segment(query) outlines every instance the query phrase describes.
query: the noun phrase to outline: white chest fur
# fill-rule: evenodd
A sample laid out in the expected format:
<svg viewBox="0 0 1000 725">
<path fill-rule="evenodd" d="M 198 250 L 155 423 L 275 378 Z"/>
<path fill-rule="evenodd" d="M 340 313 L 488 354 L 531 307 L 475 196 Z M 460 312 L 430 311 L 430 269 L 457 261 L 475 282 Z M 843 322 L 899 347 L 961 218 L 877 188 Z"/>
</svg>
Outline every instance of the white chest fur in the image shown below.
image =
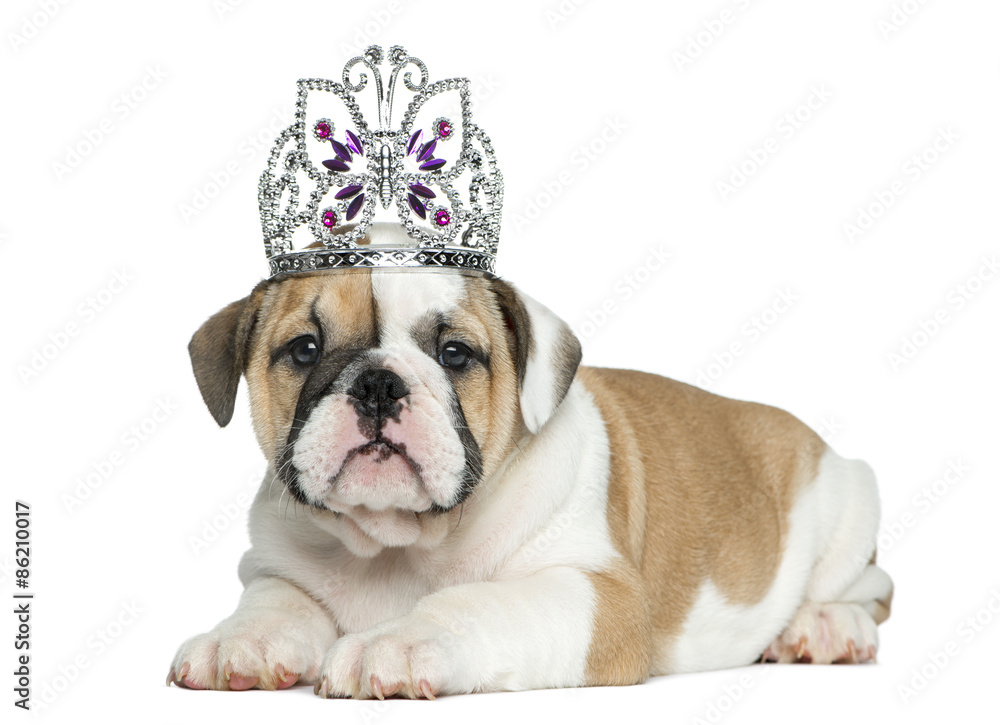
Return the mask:
<svg viewBox="0 0 1000 725">
<path fill-rule="evenodd" d="M 490 480 L 481 482 L 447 534 L 433 547 L 384 548 L 369 559 L 352 555 L 335 535 L 343 517 L 298 506 L 280 495 L 280 484 L 266 477 L 249 515 L 253 548 L 245 554 L 239 570 L 245 584 L 262 575 L 280 576 L 299 586 L 330 611 L 342 632 L 357 632 L 411 611 L 420 599 L 445 587 L 472 582 L 522 577 L 546 567 L 565 565 L 597 570 L 614 556 L 606 520 L 609 453 L 604 423 L 589 393 L 578 383 L 573 386 L 558 411 L 538 435 L 524 437 L 517 452 Z"/>
</svg>

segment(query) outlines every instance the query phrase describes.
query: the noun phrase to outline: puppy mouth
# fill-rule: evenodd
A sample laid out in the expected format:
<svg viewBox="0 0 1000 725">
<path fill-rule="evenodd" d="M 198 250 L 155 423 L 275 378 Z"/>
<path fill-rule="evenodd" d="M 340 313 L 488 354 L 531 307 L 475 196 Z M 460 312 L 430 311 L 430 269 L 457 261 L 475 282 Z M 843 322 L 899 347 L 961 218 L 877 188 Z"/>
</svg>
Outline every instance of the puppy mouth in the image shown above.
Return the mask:
<svg viewBox="0 0 1000 725">
<path fill-rule="evenodd" d="M 378 437 L 349 451 L 344 459 L 341 470 L 356 457 L 368 455 L 375 464 L 382 464 L 394 456 L 400 456 L 414 472 L 419 480 L 421 470 L 421 466 L 408 455 L 404 443 L 396 443 L 379 435 Z M 330 483 L 335 485 L 337 479 L 340 475 L 340 471 L 330 479 Z"/>
<path fill-rule="evenodd" d="M 348 451 L 344 456 L 338 471 L 327 479 L 329 493 L 324 502 L 328 507 L 335 502 L 356 506 L 374 507 L 377 511 L 387 506 L 411 510 L 421 510 L 434 503 L 422 477 L 422 466 L 408 453 L 406 444 L 388 438 L 379 431 L 373 439 Z"/>
</svg>

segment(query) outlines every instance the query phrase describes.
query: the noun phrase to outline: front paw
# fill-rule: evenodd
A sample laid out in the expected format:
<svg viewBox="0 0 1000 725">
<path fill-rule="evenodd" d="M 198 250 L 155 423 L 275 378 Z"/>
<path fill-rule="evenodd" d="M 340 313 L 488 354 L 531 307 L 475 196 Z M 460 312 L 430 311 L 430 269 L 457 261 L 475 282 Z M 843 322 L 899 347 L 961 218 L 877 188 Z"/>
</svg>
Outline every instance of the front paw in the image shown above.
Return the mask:
<svg viewBox="0 0 1000 725">
<path fill-rule="evenodd" d="M 192 689 L 245 690 L 253 688 L 271 690 L 284 689 L 300 682 L 307 684 L 315 682 L 325 650 L 336 632 L 314 632 L 314 624 L 295 616 L 295 612 L 282 609 L 261 607 L 241 611 L 221 623 L 213 631 L 190 638 L 178 649 L 167 680 Z"/>
<path fill-rule="evenodd" d="M 361 699 L 383 698 L 396 695 L 414 699 L 422 698 L 433 699 L 441 693 L 471 692 L 472 686 L 459 674 L 464 667 L 460 660 L 461 644 L 456 635 L 441 625 L 420 616 L 410 615 L 378 626 L 370 630 L 341 637 L 328 652 L 322 664 L 315 692 L 322 697 L 349 697 Z"/>
</svg>

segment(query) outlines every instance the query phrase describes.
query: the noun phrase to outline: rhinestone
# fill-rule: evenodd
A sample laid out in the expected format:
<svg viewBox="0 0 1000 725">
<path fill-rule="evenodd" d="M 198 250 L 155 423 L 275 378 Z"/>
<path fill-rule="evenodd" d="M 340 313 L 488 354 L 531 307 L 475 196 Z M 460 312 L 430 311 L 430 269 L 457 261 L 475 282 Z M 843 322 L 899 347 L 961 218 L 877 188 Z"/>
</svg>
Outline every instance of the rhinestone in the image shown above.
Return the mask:
<svg viewBox="0 0 1000 725">
<path fill-rule="evenodd" d="M 317 122 L 314 127 L 314 132 L 318 140 L 324 140 L 329 139 L 333 132 L 332 126 L 328 120 L 324 119 Z"/>
<path fill-rule="evenodd" d="M 363 145 L 359 137 L 349 130 L 346 130 L 346 134 L 348 142 L 355 152 L 360 155 L 363 155 Z"/>
<path fill-rule="evenodd" d="M 409 193 L 407 196 L 407 200 L 412 211 L 422 218 L 426 218 L 426 210 L 423 204 L 416 195 Z"/>
<path fill-rule="evenodd" d="M 332 138 L 331 137 L 330 142 L 335 152 L 339 158 L 346 162 L 352 161 L 352 155 L 349 149 L 343 144 Z"/>
<path fill-rule="evenodd" d="M 342 199 L 349 199 L 363 189 L 363 185 L 350 185 L 345 187 L 335 194 L 335 198 L 339 200 Z"/>
<path fill-rule="evenodd" d="M 423 135 L 423 129 L 419 129 L 412 134 L 407 145 L 406 151 L 408 155 L 412 154 L 414 150 L 418 148 Z"/>
<path fill-rule="evenodd" d="M 426 161 L 433 158 L 433 151 L 435 150 L 437 143 L 437 139 L 433 139 L 421 147 L 417 155 L 417 161 L 420 162 Z"/>
<path fill-rule="evenodd" d="M 434 192 L 427 187 L 420 184 L 413 183 L 408 185 L 411 191 L 419 196 L 426 198 L 435 198 L 436 196 Z"/>
<path fill-rule="evenodd" d="M 332 171 L 348 171 L 349 167 L 341 158 L 334 158 L 336 159 L 324 160 L 321 165 Z"/>
<path fill-rule="evenodd" d="M 365 200 L 365 194 L 362 193 L 353 200 L 348 207 L 346 213 L 346 220 L 350 221 L 358 214 Z"/>
</svg>

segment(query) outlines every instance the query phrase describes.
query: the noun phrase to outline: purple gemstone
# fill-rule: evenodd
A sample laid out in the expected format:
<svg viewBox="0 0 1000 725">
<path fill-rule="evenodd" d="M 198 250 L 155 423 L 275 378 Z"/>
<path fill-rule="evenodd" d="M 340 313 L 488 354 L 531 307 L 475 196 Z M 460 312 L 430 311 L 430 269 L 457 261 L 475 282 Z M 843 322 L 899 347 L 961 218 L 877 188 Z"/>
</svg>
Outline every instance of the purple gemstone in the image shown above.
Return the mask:
<svg viewBox="0 0 1000 725">
<path fill-rule="evenodd" d="M 433 157 L 433 152 L 436 147 L 437 139 L 433 139 L 422 146 L 418 153 L 417 161 L 420 162 L 428 160 Z"/>
<path fill-rule="evenodd" d="M 426 209 L 422 202 L 414 194 L 410 193 L 407 197 L 411 210 L 422 218 L 426 218 Z"/>
<path fill-rule="evenodd" d="M 363 155 L 363 145 L 359 137 L 350 130 L 346 130 L 346 133 L 348 144 L 358 155 Z"/>
<path fill-rule="evenodd" d="M 350 162 L 353 159 L 350 151 L 346 146 L 332 138 L 331 137 L 330 142 L 337 156 L 346 162 Z"/>
<path fill-rule="evenodd" d="M 408 142 L 406 150 L 408 156 L 411 154 L 418 148 L 423 135 L 422 129 L 419 129 L 412 134 Z"/>
<path fill-rule="evenodd" d="M 436 197 L 436 194 L 429 188 L 420 184 L 409 184 L 409 187 L 412 192 L 417 195 L 428 199 Z"/>
<path fill-rule="evenodd" d="M 365 195 L 361 194 L 354 199 L 348 207 L 346 213 L 346 219 L 349 221 L 355 217 L 361 209 L 364 203 Z"/>
<path fill-rule="evenodd" d="M 347 199 L 357 194 L 364 187 L 361 185 L 350 185 L 343 188 L 335 194 L 335 198 L 339 200 L 342 199 Z"/>
<path fill-rule="evenodd" d="M 433 171 L 438 170 L 448 162 L 444 159 L 432 159 L 419 166 L 420 170 Z"/>
<path fill-rule="evenodd" d="M 340 158 L 335 158 L 321 162 L 323 166 L 332 171 L 345 172 L 349 170 L 349 166 Z"/>
</svg>

